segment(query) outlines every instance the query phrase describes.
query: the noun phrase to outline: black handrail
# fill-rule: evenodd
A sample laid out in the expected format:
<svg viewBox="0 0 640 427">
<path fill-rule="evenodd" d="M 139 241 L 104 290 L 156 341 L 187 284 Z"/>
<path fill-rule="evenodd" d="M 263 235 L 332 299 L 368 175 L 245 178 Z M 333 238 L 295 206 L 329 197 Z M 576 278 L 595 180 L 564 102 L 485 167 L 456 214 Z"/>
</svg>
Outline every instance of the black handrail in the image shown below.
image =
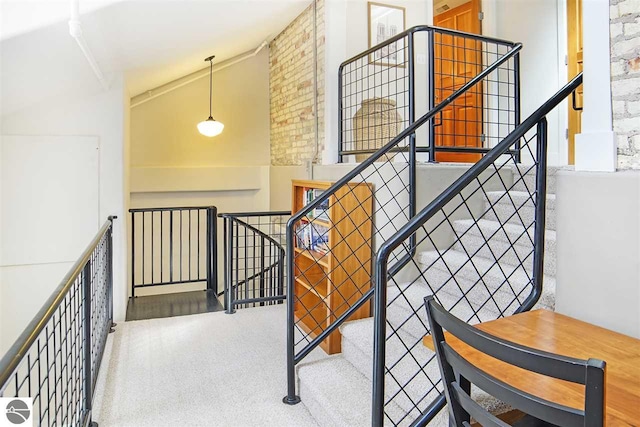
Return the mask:
<svg viewBox="0 0 640 427">
<path fill-rule="evenodd" d="M 467 185 L 489 166 L 512 145 L 534 126 L 581 84 L 584 76 L 580 73 L 540 107 L 506 138 L 496 146 L 449 187 L 392 236 L 383 243 L 378 251 L 377 258 L 388 257 L 393 249 L 392 246 L 398 245 L 419 229 L 430 217 L 435 212 L 443 207 Z"/>
<path fill-rule="evenodd" d="M 253 217 L 278 216 L 290 215 L 292 211 L 286 211 L 270 211 L 248 212 L 244 212 L 222 213 L 218 214 L 218 217 L 222 218 Z"/>
<path fill-rule="evenodd" d="M 344 105 L 342 80 L 345 68 L 368 56 L 373 54 L 406 38 L 409 59 L 406 65 L 409 83 L 408 91 L 404 91 L 408 97 L 408 126 L 413 125 L 415 118 L 415 88 L 413 88 L 415 71 L 413 55 L 414 49 L 414 34 L 422 32 L 428 33 L 429 94 L 431 98 L 426 106 L 427 112 L 435 107 L 435 80 L 434 33 L 486 43 L 490 43 L 507 48 L 514 48 L 520 44 L 502 39 L 445 28 L 425 25 L 419 25 L 410 28 L 348 59 L 340 64 L 338 71 L 338 100 L 339 104 L 338 113 L 338 148 L 340 163 L 345 155 L 372 154 L 377 149 L 360 149 L 356 148 L 344 149 L 343 118 Z M 411 139 L 409 146 L 398 150 L 411 153 L 428 153 L 430 161 L 436 161 L 436 152 L 473 153 L 478 153 L 482 154 L 488 152 L 490 148 L 476 148 L 435 146 L 435 128 L 437 126 L 434 122 L 431 127 L 428 146 L 416 146 L 415 135 Z M 515 127 L 520 124 L 520 100 L 519 55 L 515 55 L 513 59 L 513 67 L 514 101 L 513 110 Z M 514 153 L 519 161 L 519 148 L 516 144 Z"/>
<path fill-rule="evenodd" d="M 35 316 L 0 361 L 0 396 L 33 398 L 32 416 L 35 423 L 42 424 L 45 419 L 55 424 L 92 425 L 92 409 L 95 389 L 108 334 L 114 332 L 113 311 L 113 221 L 116 217 L 111 215 L 91 242 Z M 53 384 L 63 387 L 62 393 L 71 395 L 64 407 L 60 402 L 43 398 L 43 384 Z M 62 379 L 63 372 L 76 372 L 77 381 L 72 392 L 63 388 L 66 384 Z M 34 384 L 31 378 L 37 374 L 38 381 Z M 46 354 L 42 355 L 42 349 L 46 349 Z M 49 354 L 56 354 L 51 360 Z"/>
<path fill-rule="evenodd" d="M 397 34 L 394 36 L 342 62 L 339 67 L 339 71 L 343 69 L 345 65 L 347 65 L 352 62 L 365 57 L 379 50 L 384 47 L 392 44 L 400 40 L 409 35 L 419 32 L 426 32 L 436 30 L 440 33 L 445 33 L 454 36 L 462 36 L 480 41 L 490 42 L 504 45 L 514 47 L 518 44 L 507 40 L 469 33 L 451 29 L 425 25 L 417 25 Z"/>
<path fill-rule="evenodd" d="M 496 70 L 502 65 L 517 55 L 522 48 L 522 43 L 514 43 L 497 40 L 512 48 L 428 112 L 413 122 L 390 141 L 324 191 L 317 197 L 291 216 L 287 222 L 286 231 L 286 241 L 289 248 L 294 248 L 294 225 L 327 200 L 341 188 L 357 177 L 377 160 L 392 150 L 405 139 L 412 136 L 416 130 L 432 119 L 445 108 Z M 282 401 L 288 404 L 297 404 L 300 400 L 295 393 L 295 366 L 330 334 L 334 331 L 373 296 L 374 292 L 368 291 L 349 307 L 319 334 L 307 344 L 297 357 L 294 348 L 295 321 L 294 313 L 294 298 L 287 298 L 287 367 L 288 387 L 287 394 Z M 417 26 L 397 35 L 384 43 L 368 50 L 343 63 L 341 67 L 353 59 L 361 58 L 387 43 L 391 43 L 412 32 L 442 30 L 438 28 L 426 26 Z M 286 251 L 289 273 L 287 279 L 287 293 L 293 294 L 294 279 L 292 271 L 294 263 L 294 254 L 292 250 Z M 397 271 L 409 262 L 412 254 L 407 254 L 394 267 Z M 468 34 L 446 29 L 446 32 L 468 36 Z M 482 36 L 472 35 L 480 40 L 493 40 Z"/>
<path fill-rule="evenodd" d="M 287 232 L 290 227 L 325 201 L 339 189 L 360 174 L 378 159 L 388 153 L 390 149 L 411 135 L 419 128 L 434 117 L 454 101 L 497 69 L 520 51 L 522 48 L 522 43 L 515 43 L 513 49 L 500 58 L 462 86 L 430 111 L 426 113 L 409 126 L 402 131 L 395 137 L 365 160 L 336 182 L 319 196 L 305 206 L 291 217 L 287 223 Z"/>
<path fill-rule="evenodd" d="M 118 216 L 109 216 L 107 220 L 102 226 L 94 238 L 83 252 L 81 256 L 74 264 L 69 271 L 64 277 L 61 282 L 17 339 L 4 355 L 0 361 L 0 385 L 4 385 L 13 374 L 28 351 L 35 342 L 64 299 L 66 295 L 75 282 L 78 277 L 83 271 L 93 252 L 109 229 L 112 227 L 113 221 Z"/>
<path fill-rule="evenodd" d="M 575 90 L 582 83 L 583 77 L 580 73 L 532 114 L 527 119 L 451 185 L 381 245 L 376 255 L 374 279 L 374 359 L 372 413 L 372 425 L 376 427 L 384 426 L 385 388 L 386 315 L 387 301 L 386 288 L 389 275 L 387 264 L 392 252 L 413 235 L 486 170 L 501 156 L 510 151 L 511 146 L 515 145 L 529 131 L 537 125 L 537 152 L 538 160 L 536 178 L 536 191 L 538 199 L 535 209 L 534 249 L 532 291 L 516 311 L 516 313 L 530 310 L 540 298 L 542 290 L 545 218 L 546 180 L 546 148 L 547 127 L 546 116 Z M 445 400 L 441 394 L 429 407 L 426 415 L 419 417 L 419 426 L 428 421 L 445 405 Z"/>
</svg>

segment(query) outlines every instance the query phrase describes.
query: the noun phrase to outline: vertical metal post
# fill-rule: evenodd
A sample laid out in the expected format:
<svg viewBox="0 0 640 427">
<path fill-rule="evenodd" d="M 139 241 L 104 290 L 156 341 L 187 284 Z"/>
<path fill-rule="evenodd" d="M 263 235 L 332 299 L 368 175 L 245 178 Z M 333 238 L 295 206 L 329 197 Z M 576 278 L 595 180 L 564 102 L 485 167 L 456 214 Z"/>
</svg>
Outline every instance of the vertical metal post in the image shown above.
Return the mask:
<svg viewBox="0 0 640 427">
<path fill-rule="evenodd" d="M 379 251 L 375 260 L 373 281 L 375 289 L 374 296 L 374 344 L 373 367 L 373 385 L 372 408 L 372 427 L 384 427 L 384 422 L 385 400 L 384 396 L 385 384 L 385 363 L 386 341 L 386 292 L 384 291 L 386 287 L 388 252 L 383 253 Z"/>
<path fill-rule="evenodd" d="M 230 218 L 225 218 L 227 229 L 225 244 L 226 254 L 225 258 L 226 262 L 225 269 L 225 286 L 226 290 L 225 295 L 225 312 L 228 314 L 232 314 L 236 312 L 233 304 L 233 294 L 234 292 L 232 280 L 233 274 L 232 275 L 233 263 L 233 241 L 234 237 L 233 228 L 233 220 Z"/>
<path fill-rule="evenodd" d="M 278 268 L 278 274 L 277 283 L 278 295 L 284 295 L 284 288 L 285 266 L 285 260 L 286 252 L 284 249 L 280 249 Z M 278 304 L 282 303 L 281 299 Z"/>
<path fill-rule="evenodd" d="M 213 213 L 211 208 L 207 208 L 206 213 L 206 273 L 206 289 L 209 290 L 213 289 L 212 284 L 213 275 L 212 270 L 212 255 L 213 249 L 212 232 L 213 232 L 211 223 L 212 223 L 211 217 Z"/>
<path fill-rule="evenodd" d="M 294 285 L 293 279 L 294 253 L 293 249 L 294 247 L 293 236 L 294 224 L 290 219 L 287 223 L 286 236 L 286 246 L 288 250 L 286 252 L 288 273 L 287 278 L 287 347 L 286 351 L 287 375 L 287 394 L 283 399 L 284 404 L 294 405 L 300 402 L 300 397 L 296 395 L 295 384 L 295 330 L 294 301 L 295 297 L 293 289 Z"/>
<path fill-rule="evenodd" d="M 227 294 L 229 291 L 229 279 L 228 274 L 230 267 L 228 263 L 229 255 L 230 255 L 229 248 L 228 223 L 228 218 L 223 217 L 223 272 L 224 276 L 223 281 L 223 303 L 226 312 L 227 306 Z"/>
<path fill-rule="evenodd" d="M 414 131 L 409 138 L 409 218 L 413 218 L 416 213 L 416 195 L 417 191 L 416 184 L 416 134 Z M 415 121 L 415 69 L 414 46 L 414 32 L 408 35 L 408 53 L 409 61 L 408 65 L 409 89 L 409 106 L 408 110 L 409 114 L 408 121 L 409 126 L 413 125 Z M 414 233 L 410 238 L 410 243 L 411 253 L 415 254 L 416 236 Z"/>
<path fill-rule="evenodd" d="M 260 298 L 264 298 L 265 294 L 265 284 L 264 273 L 265 275 L 264 259 L 265 237 L 261 235 L 261 245 L 259 248 L 260 254 L 260 258 L 259 262 L 260 266 L 259 281 L 259 294 Z M 264 302 L 260 302 L 260 306 L 265 306 Z M 255 299 L 255 292 L 253 296 Z M 254 239 L 255 242 L 255 236 Z M 254 252 L 255 255 L 255 249 Z"/>
<path fill-rule="evenodd" d="M 113 216 L 109 218 L 112 223 L 107 231 L 107 290 L 108 294 L 107 294 L 109 306 L 109 320 L 111 323 L 109 333 L 115 332 L 114 327 L 118 325 L 112 320 L 114 319 L 113 312 L 113 298 L 114 300 L 113 291 L 113 220 L 118 217 Z"/>
<path fill-rule="evenodd" d="M 343 67 L 341 64 L 338 71 L 338 140 L 338 163 L 343 163 L 343 154 L 342 156 L 343 148 L 343 124 L 342 120 L 343 112 L 343 91 L 342 87 L 343 81 L 342 75 Z"/>
<path fill-rule="evenodd" d="M 211 223 L 212 237 L 211 245 L 212 249 L 211 258 L 211 273 L 212 277 L 211 282 L 212 289 L 214 289 L 217 295 L 218 291 L 218 249 L 217 216 L 217 207 L 214 206 L 210 208 L 212 212 L 211 217 Z"/>
<path fill-rule="evenodd" d="M 429 29 L 427 33 L 428 39 L 428 85 L 428 111 L 432 111 L 435 106 L 435 55 L 434 48 L 435 50 L 434 29 Z M 435 116 L 429 120 L 429 162 L 435 162 Z"/>
<path fill-rule="evenodd" d="M 546 184 L 547 162 L 547 120 L 545 116 L 538 124 L 537 129 L 536 153 L 538 161 L 536 175 L 536 201 L 535 212 L 534 235 L 534 258 L 533 281 L 535 287 L 540 293 L 542 288 L 544 261 L 545 231 L 546 215 Z"/>
<path fill-rule="evenodd" d="M 174 240 L 173 225 L 173 221 L 174 211 L 172 210 L 168 213 L 170 214 L 169 221 L 169 233 L 170 237 L 169 246 L 169 258 L 170 266 L 169 264 L 170 272 L 170 282 L 174 282 L 173 275 L 173 266 L 174 262 L 173 253 L 173 244 Z"/>
<path fill-rule="evenodd" d="M 546 117 L 538 121 L 537 128 L 536 153 L 537 157 L 536 178 L 536 195 L 534 229 L 534 245 L 533 268 L 532 280 L 534 288 L 532 292 L 516 311 L 517 312 L 529 311 L 535 304 L 541 295 L 543 284 L 544 256 L 545 238 L 546 204 L 547 140 L 547 122 Z"/>
<path fill-rule="evenodd" d="M 521 120 L 520 99 L 520 53 L 518 52 L 514 57 L 514 104 L 514 121 L 515 119 L 514 129 L 519 125 Z M 516 163 L 521 163 L 521 146 L 520 139 L 518 139 L 515 144 L 515 151 L 516 149 L 515 159 Z"/>
<path fill-rule="evenodd" d="M 131 298 L 135 297 L 135 212 L 131 212 Z"/>
<path fill-rule="evenodd" d="M 81 282 L 83 291 L 83 333 L 84 337 L 83 350 L 83 373 L 84 395 L 84 412 L 89 422 L 88 425 L 91 425 L 91 416 L 93 392 L 92 379 L 92 369 L 91 354 L 92 350 L 91 333 L 91 258 L 85 265 L 83 269 Z"/>
</svg>

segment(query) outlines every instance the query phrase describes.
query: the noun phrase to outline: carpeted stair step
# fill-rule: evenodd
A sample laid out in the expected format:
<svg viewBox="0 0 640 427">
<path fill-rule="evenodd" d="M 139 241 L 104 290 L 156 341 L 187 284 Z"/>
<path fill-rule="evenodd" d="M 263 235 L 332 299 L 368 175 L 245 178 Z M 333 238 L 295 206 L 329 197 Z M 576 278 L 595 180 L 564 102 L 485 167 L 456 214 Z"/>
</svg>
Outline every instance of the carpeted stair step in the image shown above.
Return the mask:
<svg viewBox="0 0 640 427">
<path fill-rule="evenodd" d="M 402 283 L 398 286 L 391 286 L 387 288 L 387 320 L 390 326 L 397 330 L 401 330 L 405 334 L 421 339 L 429 330 L 424 307 L 424 297 L 435 294 L 440 304 L 457 317 L 473 324 L 498 318 L 501 314 L 494 304 L 483 304 L 479 303 L 474 306 L 468 299 L 462 298 L 453 291 L 437 291 L 437 288 L 432 288 L 423 282 Z"/>
<path fill-rule="evenodd" d="M 455 243 L 454 249 L 461 252 L 465 251 L 471 255 L 475 254 L 488 259 L 496 259 L 503 263 L 514 265 L 523 264 L 530 272 L 533 266 L 533 243 L 534 226 L 525 231 L 524 226 L 508 223 L 501 226 L 500 222 L 481 219 L 476 223 L 473 219 L 454 221 L 453 226 L 459 241 Z M 552 230 L 546 230 L 545 237 L 544 270 L 546 275 L 555 276 L 556 268 L 556 232 Z"/>
<path fill-rule="evenodd" d="M 511 314 L 530 292 L 532 274 L 520 266 L 514 266 L 504 263 L 497 263 L 492 260 L 476 255 L 470 259 L 465 253 L 453 250 L 449 250 L 441 256 L 437 251 L 424 251 L 417 256 L 423 272 L 423 280 L 430 285 L 424 290 L 437 295 L 443 292 L 458 298 L 463 298 L 474 309 L 482 308 L 489 311 L 502 311 Z M 551 276 L 543 276 L 543 291 L 537 306 L 553 310 L 555 306 L 555 278 Z M 520 302 L 514 301 L 516 294 Z M 458 316 L 467 322 L 463 316 Z"/>
<path fill-rule="evenodd" d="M 385 391 L 387 401 L 394 396 L 394 401 L 405 413 L 414 412 L 419 415 L 414 403 L 423 409 L 434 399 L 438 396 L 442 388 L 433 389 L 433 383 L 437 383 L 440 377 L 440 373 L 435 354 L 422 344 L 422 339 L 387 327 L 386 366 L 391 367 L 391 375 L 387 375 Z M 354 367 L 370 381 L 372 381 L 373 357 L 373 318 L 345 323 L 341 328 L 342 338 L 342 354 Z M 418 363 L 425 365 L 422 370 Z M 405 390 L 401 393 L 400 386 Z"/>
<path fill-rule="evenodd" d="M 524 191 L 532 194 L 535 189 L 535 168 L 531 169 L 532 165 L 517 165 L 517 171 L 514 167 L 514 185 L 512 190 L 519 191 Z M 556 179 L 557 171 L 565 168 L 551 167 L 547 167 L 547 194 L 556 194 Z"/>
<path fill-rule="evenodd" d="M 528 227 L 533 223 L 535 216 L 535 209 L 531 194 L 527 192 L 513 191 L 493 191 L 487 192 L 487 196 L 493 208 L 485 207 L 486 212 L 481 219 L 492 220 L 496 220 L 502 223 L 510 222 L 510 223 Z M 555 194 L 548 194 L 546 200 L 546 229 L 555 230 L 556 225 L 555 204 Z"/>
<path fill-rule="evenodd" d="M 299 384 L 299 393 L 303 403 L 321 427 L 367 427 L 371 426 L 372 390 L 372 382 L 341 355 L 335 355 L 315 362 L 303 363 L 297 368 Z M 386 408 L 387 413 L 397 419 L 404 417 L 405 412 L 394 403 L 390 403 Z M 408 421 L 400 425 L 407 426 L 411 423 Z"/>
</svg>

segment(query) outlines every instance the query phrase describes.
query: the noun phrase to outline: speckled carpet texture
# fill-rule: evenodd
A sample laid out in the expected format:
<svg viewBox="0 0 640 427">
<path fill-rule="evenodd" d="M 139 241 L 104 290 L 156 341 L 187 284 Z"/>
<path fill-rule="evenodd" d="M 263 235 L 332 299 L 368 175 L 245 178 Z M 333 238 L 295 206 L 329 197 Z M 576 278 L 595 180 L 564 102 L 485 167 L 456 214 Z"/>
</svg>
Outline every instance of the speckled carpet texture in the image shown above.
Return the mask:
<svg viewBox="0 0 640 427">
<path fill-rule="evenodd" d="M 238 310 L 233 316 L 220 312 L 178 317 L 119 323 L 114 334 L 110 335 L 97 386 L 93 418 L 101 427 L 116 426 L 152 426 L 156 427 L 201 426 L 287 426 L 304 427 L 317 425 L 303 404 L 292 406 L 284 405 L 281 400 L 286 394 L 285 326 L 286 314 L 284 305 Z M 321 353 L 310 355 L 311 359 L 321 357 Z"/>
</svg>

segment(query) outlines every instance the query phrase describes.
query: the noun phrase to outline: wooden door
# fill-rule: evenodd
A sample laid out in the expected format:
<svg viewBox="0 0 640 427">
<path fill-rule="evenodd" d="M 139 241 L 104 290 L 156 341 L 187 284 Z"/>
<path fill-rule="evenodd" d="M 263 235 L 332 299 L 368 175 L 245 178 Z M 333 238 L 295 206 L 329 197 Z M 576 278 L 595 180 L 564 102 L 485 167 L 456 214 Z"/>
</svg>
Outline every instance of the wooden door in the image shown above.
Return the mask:
<svg viewBox="0 0 640 427">
<path fill-rule="evenodd" d="M 481 43 L 467 38 L 436 33 L 434 38 L 435 44 L 434 52 L 435 68 L 435 106 L 475 76 L 481 71 Z M 435 139 L 436 146 L 483 147 L 482 134 L 482 84 L 480 83 L 443 110 L 436 118 Z M 435 16 L 434 21 L 435 26 L 477 34 L 481 34 L 480 9 L 480 0 L 473 0 Z M 475 162 L 480 159 L 481 154 L 469 153 L 436 152 L 436 160 L 442 162 Z"/>
<path fill-rule="evenodd" d="M 568 75 L 570 80 L 583 70 L 583 51 L 582 28 L 582 0 L 567 0 L 567 7 L 568 53 L 567 57 Z M 575 135 L 581 132 L 581 111 L 574 110 L 572 98 L 568 104 L 568 164 L 575 164 Z M 583 88 L 581 85 L 576 92 L 575 97 L 575 103 L 578 108 L 582 108 L 582 102 Z"/>
</svg>

